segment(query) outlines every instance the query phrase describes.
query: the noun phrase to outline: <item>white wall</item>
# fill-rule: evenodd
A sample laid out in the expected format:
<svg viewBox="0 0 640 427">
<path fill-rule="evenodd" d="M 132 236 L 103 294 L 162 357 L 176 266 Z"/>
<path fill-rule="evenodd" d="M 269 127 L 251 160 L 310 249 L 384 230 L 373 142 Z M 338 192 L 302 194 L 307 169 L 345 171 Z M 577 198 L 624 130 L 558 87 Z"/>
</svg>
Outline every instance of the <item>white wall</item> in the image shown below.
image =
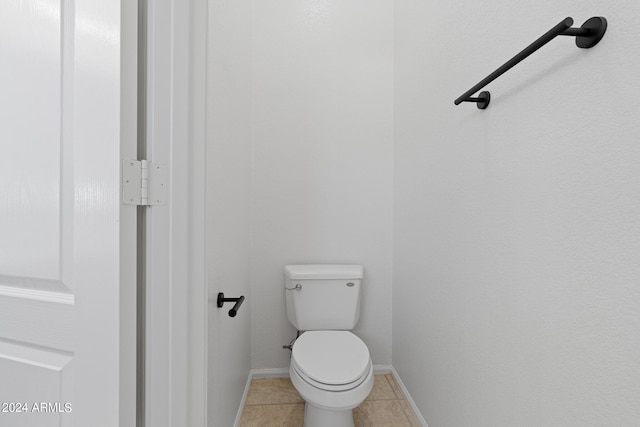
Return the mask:
<svg viewBox="0 0 640 427">
<path fill-rule="evenodd" d="M 251 0 L 216 0 L 209 3 L 209 23 L 207 121 L 207 274 L 209 296 L 208 337 L 208 426 L 232 426 L 243 393 L 250 367 L 250 200 L 251 100 Z M 247 299 L 234 319 L 227 315 L 232 305 L 226 303 L 223 308 L 217 308 L 215 301 L 218 292 L 224 292 L 226 297 L 238 297 L 243 294 Z"/>
<path fill-rule="evenodd" d="M 498 0 L 493 2 L 461 1 L 395 1 L 395 125 L 393 363 L 430 426 L 628 426 L 640 424 L 640 177 L 640 82 L 640 3 L 631 0 L 614 2 L 566 0 L 550 2 Z M 488 110 L 480 111 L 473 104 L 453 105 L 453 100 L 566 16 L 573 16 L 577 25 L 594 15 L 606 16 L 610 27 L 599 45 L 589 50 L 576 49 L 572 37 L 556 39 L 488 87 L 493 97 Z"/>
<path fill-rule="evenodd" d="M 288 368 L 289 352 L 280 348 L 295 336 L 295 330 L 286 319 L 282 268 L 289 263 L 356 263 L 365 266 L 363 309 L 356 333 L 368 343 L 375 364 L 391 364 L 392 148 L 392 3 L 385 0 L 352 1 L 328 0 L 302 1 L 277 0 L 254 3 L 252 210 L 251 364 L 253 368 Z"/>
</svg>

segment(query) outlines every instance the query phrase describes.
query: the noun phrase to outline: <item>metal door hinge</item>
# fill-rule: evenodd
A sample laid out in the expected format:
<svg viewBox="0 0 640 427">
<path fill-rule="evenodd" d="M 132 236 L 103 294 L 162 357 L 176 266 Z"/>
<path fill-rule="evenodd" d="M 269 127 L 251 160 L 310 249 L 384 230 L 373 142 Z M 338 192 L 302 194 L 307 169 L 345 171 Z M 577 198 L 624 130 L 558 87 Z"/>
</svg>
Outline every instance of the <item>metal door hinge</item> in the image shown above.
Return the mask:
<svg viewBox="0 0 640 427">
<path fill-rule="evenodd" d="M 124 159 L 122 167 L 122 191 L 123 203 L 129 205 L 138 205 L 147 206 L 166 205 L 167 201 L 167 188 L 168 182 L 166 165 L 150 162 L 146 160 L 137 161 L 139 160 Z"/>
</svg>

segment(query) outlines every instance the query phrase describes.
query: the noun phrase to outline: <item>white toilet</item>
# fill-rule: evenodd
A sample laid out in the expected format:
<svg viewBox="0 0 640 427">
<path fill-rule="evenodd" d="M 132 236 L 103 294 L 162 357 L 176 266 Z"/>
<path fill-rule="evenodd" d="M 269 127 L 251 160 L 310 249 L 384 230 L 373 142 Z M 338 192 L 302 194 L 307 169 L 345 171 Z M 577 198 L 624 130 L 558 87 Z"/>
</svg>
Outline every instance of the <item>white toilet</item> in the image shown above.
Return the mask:
<svg viewBox="0 0 640 427">
<path fill-rule="evenodd" d="M 367 346 L 360 338 L 350 332 L 358 322 L 363 270 L 361 265 L 287 265 L 285 269 L 285 294 L 288 320 L 300 331 L 304 331 L 293 344 L 291 362 L 289 371 L 292 383 L 306 402 L 304 422 L 304 427 L 354 427 L 352 409 L 361 404 L 371 391 L 374 380 L 372 364 Z"/>
</svg>

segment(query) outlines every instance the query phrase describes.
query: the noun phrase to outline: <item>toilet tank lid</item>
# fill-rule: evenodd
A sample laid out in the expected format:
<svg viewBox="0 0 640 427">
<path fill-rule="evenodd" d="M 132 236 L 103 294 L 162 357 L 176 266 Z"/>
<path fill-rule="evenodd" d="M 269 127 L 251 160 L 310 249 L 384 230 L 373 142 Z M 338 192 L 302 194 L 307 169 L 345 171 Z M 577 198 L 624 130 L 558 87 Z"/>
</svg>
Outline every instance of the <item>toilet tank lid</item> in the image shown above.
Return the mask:
<svg viewBox="0 0 640 427">
<path fill-rule="evenodd" d="M 363 278 L 363 267 L 359 265 L 320 264 L 309 265 L 289 265 L 285 266 L 285 273 L 287 278 L 296 280 L 329 279 L 359 279 Z"/>
</svg>

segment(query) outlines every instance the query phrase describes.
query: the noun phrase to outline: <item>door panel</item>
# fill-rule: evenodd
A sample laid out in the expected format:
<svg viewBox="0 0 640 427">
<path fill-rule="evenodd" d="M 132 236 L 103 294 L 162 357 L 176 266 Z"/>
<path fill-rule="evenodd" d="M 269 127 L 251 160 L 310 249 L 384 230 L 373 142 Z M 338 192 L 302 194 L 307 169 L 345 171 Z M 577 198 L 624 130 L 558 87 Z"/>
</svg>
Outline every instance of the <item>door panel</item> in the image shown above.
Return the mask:
<svg viewBox="0 0 640 427">
<path fill-rule="evenodd" d="M 4 341 L 0 343 L 0 372 L 11 372 L 11 375 L 4 376 L 2 389 L 11 390 L 11 400 L 3 400 L 3 410 L 7 410 L 0 417 L 0 425 L 32 427 L 36 425 L 59 425 L 60 413 L 71 409 L 72 395 L 70 388 L 72 370 L 70 363 L 74 357 L 71 353 L 45 349 L 18 343 Z M 33 384 L 38 384 L 37 391 L 33 389 Z"/>
<path fill-rule="evenodd" d="M 0 68 L 0 84 L 2 96 L 2 124 L 0 128 L 2 151 L 0 158 L 0 191 L 3 215 L 0 222 L 0 250 L 3 255 L 0 259 L 0 273 L 29 281 L 29 285 L 38 286 L 36 278 L 60 281 L 61 241 L 60 165 L 61 161 L 61 76 L 62 72 L 60 0 L 21 1 L 5 0 L 0 7 L 0 50 L 3 56 L 3 64 Z"/>
<path fill-rule="evenodd" d="M 123 37 L 123 14 L 132 10 L 117 0 L 1 0 L 0 5 L 0 169 L 0 406 L 0 426 L 133 426 L 135 421 L 135 370 L 131 376 L 130 366 L 135 366 L 135 339 L 127 332 L 123 341 L 123 331 L 135 330 L 135 304 L 125 298 L 135 297 L 135 267 L 131 267 L 135 254 L 135 207 L 126 207 L 120 204 L 120 158 L 135 155 L 135 125 L 132 138 L 126 138 L 123 122 L 132 119 L 122 115 L 132 113 L 135 121 L 135 97 L 124 93 L 125 80 L 136 79 L 135 69 L 124 63 L 125 42 L 136 42 Z"/>
</svg>

